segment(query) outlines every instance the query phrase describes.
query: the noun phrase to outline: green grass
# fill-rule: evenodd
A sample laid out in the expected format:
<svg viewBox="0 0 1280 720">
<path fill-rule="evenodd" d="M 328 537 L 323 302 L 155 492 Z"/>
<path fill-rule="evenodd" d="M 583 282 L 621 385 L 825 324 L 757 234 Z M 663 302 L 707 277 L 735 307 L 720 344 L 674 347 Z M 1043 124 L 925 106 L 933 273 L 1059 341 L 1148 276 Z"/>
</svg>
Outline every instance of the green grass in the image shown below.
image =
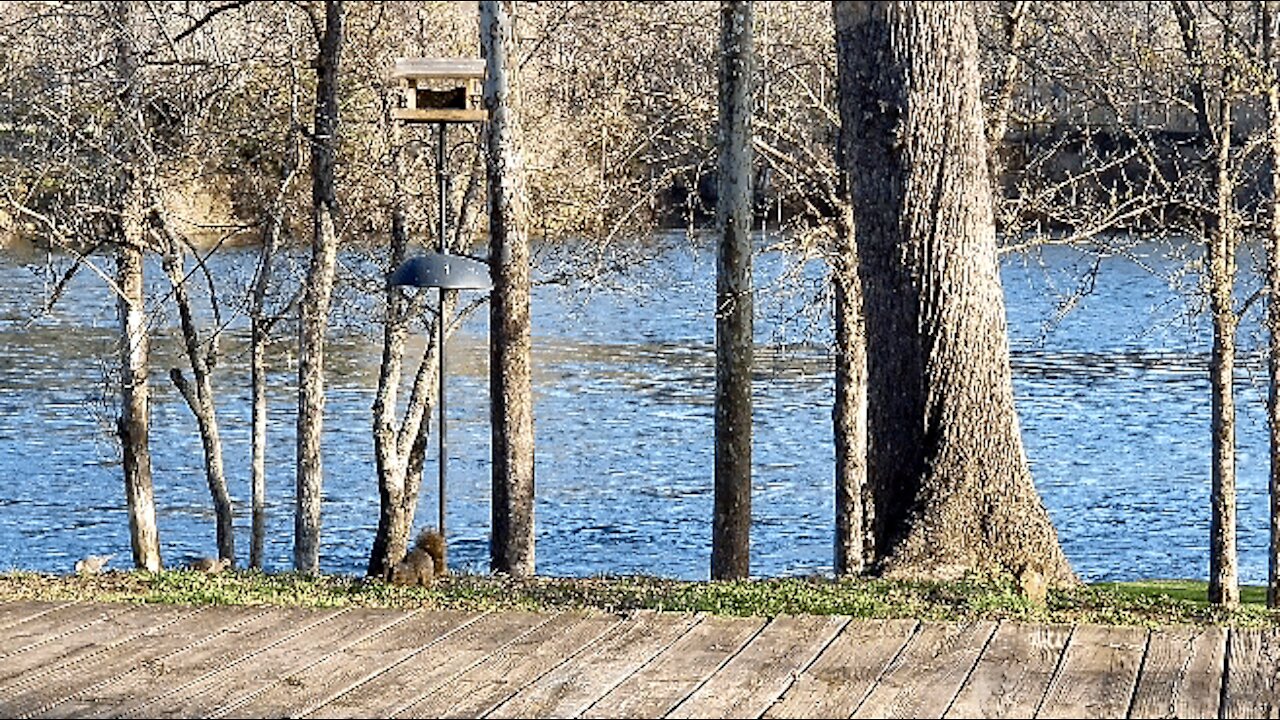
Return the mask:
<svg viewBox="0 0 1280 720">
<path fill-rule="evenodd" d="M 308 576 L 240 571 L 211 576 L 182 570 L 160 573 L 116 572 L 84 577 L 13 572 L 0 574 L 0 600 L 29 599 L 154 603 L 299 606 L 304 607 L 365 607 L 551 611 L 569 609 L 616 611 L 646 609 L 731 615 L 840 614 L 863 618 L 914 618 L 939 620 L 1012 619 L 1042 622 L 1088 622 L 1131 625 L 1188 624 L 1229 624 L 1241 626 L 1280 626 L 1280 614 L 1263 607 L 1263 588 L 1244 588 L 1242 607 L 1229 612 L 1207 604 L 1205 582 L 1159 581 L 1097 584 L 1050 592 L 1044 604 L 1028 601 L 1010 580 L 978 578 L 946 583 L 856 579 L 791 578 L 728 582 L 687 582 L 648 577 L 618 577 L 582 579 L 538 578 L 520 581 L 499 577 L 461 575 L 444 579 L 431 588 L 405 588 L 349 576 Z"/>
</svg>

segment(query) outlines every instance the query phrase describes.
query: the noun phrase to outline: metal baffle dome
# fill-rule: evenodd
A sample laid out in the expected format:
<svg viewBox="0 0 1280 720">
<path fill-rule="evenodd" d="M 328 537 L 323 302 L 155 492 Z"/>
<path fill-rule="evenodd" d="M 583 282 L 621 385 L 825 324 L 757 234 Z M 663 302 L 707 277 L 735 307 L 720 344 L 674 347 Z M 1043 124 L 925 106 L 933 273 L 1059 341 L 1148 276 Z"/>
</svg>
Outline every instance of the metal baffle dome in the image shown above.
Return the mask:
<svg viewBox="0 0 1280 720">
<path fill-rule="evenodd" d="M 492 286 L 489 264 L 465 256 L 437 253 L 429 253 L 407 260 L 392 273 L 389 281 L 394 286 L 413 286 L 423 288 L 439 288 L 457 290 L 490 290 Z"/>
</svg>

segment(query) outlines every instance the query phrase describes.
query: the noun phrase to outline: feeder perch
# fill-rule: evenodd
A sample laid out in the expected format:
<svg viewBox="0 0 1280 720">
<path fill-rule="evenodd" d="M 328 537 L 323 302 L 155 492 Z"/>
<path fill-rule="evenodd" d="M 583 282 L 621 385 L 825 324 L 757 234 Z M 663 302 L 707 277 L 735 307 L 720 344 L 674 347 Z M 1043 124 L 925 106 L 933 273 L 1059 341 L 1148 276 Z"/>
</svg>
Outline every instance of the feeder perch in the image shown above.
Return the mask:
<svg viewBox="0 0 1280 720">
<path fill-rule="evenodd" d="M 404 107 L 393 110 L 393 118 L 408 123 L 444 123 L 483 122 L 489 118 L 482 101 L 482 84 L 485 74 L 485 60 L 472 58 L 410 58 L 397 60 L 391 74 L 392 80 L 399 80 L 403 92 Z"/>
</svg>

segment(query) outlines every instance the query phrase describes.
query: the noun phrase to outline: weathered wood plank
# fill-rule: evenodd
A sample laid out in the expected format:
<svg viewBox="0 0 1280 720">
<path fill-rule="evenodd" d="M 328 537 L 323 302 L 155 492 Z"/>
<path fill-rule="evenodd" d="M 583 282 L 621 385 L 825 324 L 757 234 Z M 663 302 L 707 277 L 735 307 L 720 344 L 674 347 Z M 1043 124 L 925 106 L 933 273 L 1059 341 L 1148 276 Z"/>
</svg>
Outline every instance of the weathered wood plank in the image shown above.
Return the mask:
<svg viewBox="0 0 1280 720">
<path fill-rule="evenodd" d="M 65 701 L 94 688 L 115 681 L 146 663 L 153 662 L 217 635 L 220 628 L 241 625 L 264 613 L 243 608 L 203 607 L 167 623 L 159 623 L 140 633 L 103 645 L 99 652 L 61 664 L 42 668 L 40 673 L 27 673 L 0 688 L 0 697 L 8 714 L 30 715 L 49 711 Z"/>
<path fill-rule="evenodd" d="M 366 639 L 331 655 L 304 670 L 290 674 L 287 682 L 280 682 L 223 715 L 238 718 L 275 718 L 295 716 L 340 695 L 378 675 L 410 656 L 423 651 L 430 651 L 434 644 L 467 626 L 479 617 L 480 613 L 434 612 L 415 617 L 383 633 Z"/>
<path fill-rule="evenodd" d="M 786 691 L 797 675 L 814 661 L 849 620 L 846 616 L 780 616 L 771 621 L 739 652 L 722 668 L 667 715 L 674 718 L 721 717 L 726 718 L 759 717 Z"/>
<path fill-rule="evenodd" d="M 180 717 L 219 717 L 279 682 L 292 682 L 294 673 L 301 672 L 333 653 L 380 633 L 412 616 L 412 612 L 357 609 L 351 609 L 328 621 L 264 649 L 235 665 L 212 673 L 181 690 L 171 694 L 134 712 L 153 718 Z"/>
<path fill-rule="evenodd" d="M 1000 718 L 1031 717 L 1042 702 L 1071 633 L 1071 626 L 1032 624 L 1008 621 L 999 626 L 946 715 L 950 718 Z"/>
<path fill-rule="evenodd" d="M 1227 632 L 1222 627 L 1183 627 L 1158 629 L 1151 631 L 1134 698 L 1129 714 L 1130 718 L 1218 718 L 1226 649 Z"/>
<path fill-rule="evenodd" d="M 1231 629 L 1227 646 L 1226 677 L 1226 689 L 1221 716 L 1232 718 L 1276 718 L 1280 716 L 1280 630 L 1253 630 Z"/>
<path fill-rule="evenodd" d="M 982 621 L 970 623 L 922 623 L 919 630 L 881 678 L 855 713 L 853 717 L 906 718 L 940 717 L 952 702 L 996 627 L 996 622 Z"/>
<path fill-rule="evenodd" d="M 19 601 L 0 602 L 0 632 L 19 624 L 46 614 L 56 609 L 66 607 L 69 602 Z M 1 643 L 0 647 L 5 647 Z"/>
<path fill-rule="evenodd" d="M 241 625 L 229 625 L 175 653 L 152 660 L 144 660 L 111 681 L 88 688 L 42 714 L 52 717 L 120 717 L 136 712 L 145 713 L 145 707 L 207 678 L 225 668 L 233 667 L 267 648 L 308 631 L 327 622 L 344 611 L 274 608 Z"/>
<path fill-rule="evenodd" d="M 4 660 L 44 645 L 57 642 L 90 626 L 105 621 L 115 612 L 119 612 L 124 606 L 114 606 L 99 604 L 67 604 L 29 618 L 25 621 L 0 631 L 0 660 Z"/>
<path fill-rule="evenodd" d="M 642 667 L 686 633 L 700 620 L 692 614 L 667 614 L 648 611 L 637 614 L 608 633 L 589 649 L 518 692 L 487 716 L 495 718 L 576 717 L 594 702 Z"/>
<path fill-rule="evenodd" d="M 784 695 L 765 712 L 765 718 L 846 718 L 851 715 L 915 632 L 919 622 L 914 620 L 850 621 L 813 664 L 802 673 Z"/>
<path fill-rule="evenodd" d="M 652 661 L 593 704 L 583 713 L 583 717 L 662 717 L 681 702 L 752 639 L 765 624 L 765 620 L 758 618 L 707 617 Z"/>
<path fill-rule="evenodd" d="M 197 612 L 197 608 L 174 606 L 131 606 L 101 604 L 85 616 L 93 621 L 80 623 L 74 631 L 62 633 L 44 642 L 37 642 L 7 656 L 0 663 L 0 704 L 23 689 L 39 683 L 50 673 L 95 656 L 148 631 L 166 626 L 173 622 Z"/>
<path fill-rule="evenodd" d="M 549 624 L 502 648 L 478 664 L 454 678 L 414 704 L 398 710 L 392 717 L 482 717 L 517 692 L 566 660 L 573 657 L 610 630 L 624 621 L 618 617 L 574 613 L 567 616 L 575 620 L 561 628 Z"/>
<path fill-rule="evenodd" d="M 1036 716 L 1044 718 L 1108 718 L 1125 716 L 1130 705 L 1147 640 L 1147 631 L 1141 628 L 1088 625 L 1079 625 L 1072 633 L 1060 667 Z"/>
<path fill-rule="evenodd" d="M 547 624 L 563 625 L 574 620 L 562 616 L 515 612 L 505 612 L 485 616 L 458 633 L 408 658 L 366 682 L 320 705 L 300 713 L 303 717 L 349 718 L 386 718 L 396 711 L 412 704 L 505 646 L 521 639 Z"/>
</svg>

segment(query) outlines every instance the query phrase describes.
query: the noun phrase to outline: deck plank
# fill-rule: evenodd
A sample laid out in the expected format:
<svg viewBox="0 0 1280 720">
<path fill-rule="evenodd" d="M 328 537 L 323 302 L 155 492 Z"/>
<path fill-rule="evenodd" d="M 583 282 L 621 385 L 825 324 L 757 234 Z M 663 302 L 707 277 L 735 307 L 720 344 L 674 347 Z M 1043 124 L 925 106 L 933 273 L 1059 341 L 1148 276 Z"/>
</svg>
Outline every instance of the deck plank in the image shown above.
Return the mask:
<svg viewBox="0 0 1280 720">
<path fill-rule="evenodd" d="M 113 614 L 121 611 L 124 607 L 99 604 L 84 604 L 72 603 L 57 607 L 0 631 L 0 661 L 5 661 L 20 654 L 30 652 L 39 647 L 62 641 L 67 637 L 91 626 L 105 621 Z"/>
<path fill-rule="evenodd" d="M 574 620 L 562 626 L 546 625 L 501 649 L 416 702 L 393 713 L 392 717 L 481 717 L 548 672 L 582 652 L 598 639 L 625 621 L 616 615 L 600 615 L 589 613 L 568 613 L 565 617 Z"/>
<path fill-rule="evenodd" d="M 1276 718 L 1280 716 L 1280 630 L 1231 629 L 1227 645 L 1226 684 L 1222 716 L 1233 718 Z"/>
<path fill-rule="evenodd" d="M 1004 718 L 1031 717 L 1042 702 L 1071 633 L 1071 627 L 1066 625 L 1046 625 L 1007 621 L 1001 623 L 945 716 L 951 718 Z"/>
<path fill-rule="evenodd" d="M 968 623 L 949 623 L 925 622 L 855 712 L 854 717 L 902 718 L 941 717 L 956 696 L 996 627 L 992 620 Z"/>
<path fill-rule="evenodd" d="M 1069 641 L 1059 669 L 1036 716 L 1043 718 L 1108 718 L 1125 716 L 1130 706 L 1147 641 L 1147 631 L 1143 628 L 1090 625 L 1077 625 Z"/>
<path fill-rule="evenodd" d="M 0 699 L 7 713 L 26 715 L 47 712 L 78 695 L 118 680 L 146 663 L 151 663 L 215 636 L 221 627 L 242 625 L 265 611 L 256 614 L 239 608 L 209 606 L 200 608 L 171 622 L 146 628 L 143 632 L 102 647 L 99 652 L 55 666 L 42 668 L 42 673 L 28 673 L 0 687 Z"/>
<path fill-rule="evenodd" d="M 766 623 L 760 618 L 706 617 L 670 647 L 583 712 L 582 717 L 662 717 L 686 698 L 752 639 Z"/>
<path fill-rule="evenodd" d="M 119 717 L 134 713 L 146 714 L 145 707 L 207 679 L 224 669 L 247 662 L 263 651 L 327 623 L 346 611 L 342 610 L 317 610 L 301 608 L 274 608 L 243 625 L 226 628 L 202 642 L 169 656 L 150 662 L 144 662 L 120 678 L 87 691 L 55 709 L 51 717 Z"/>
<path fill-rule="evenodd" d="M 80 691 L 34 715 L 38 717 L 119 717 L 175 692 L 224 667 L 231 666 L 281 638 L 301 632 L 308 624 L 331 617 L 334 611 L 326 611 L 321 614 L 311 610 L 225 608 L 211 607 L 188 624 L 174 625 L 175 644 L 186 643 L 172 652 L 164 653 L 162 640 L 157 655 L 141 657 L 104 682 L 88 684 Z"/>
<path fill-rule="evenodd" d="M 1130 718 L 1181 718 L 1218 717 L 1226 649 L 1227 632 L 1221 627 L 1182 627 L 1158 629 L 1151 631 L 1130 714 Z"/>
<path fill-rule="evenodd" d="M 270 646 L 248 657 L 246 661 L 213 672 L 158 702 L 150 703 L 130 713 L 151 718 L 182 717 L 216 717 L 280 682 L 290 682 L 294 673 L 301 672 L 331 654 L 405 621 L 413 612 L 352 609 L 336 615 L 331 619 Z"/>
<path fill-rule="evenodd" d="M 522 612 L 505 612 L 486 615 L 456 634 L 452 635 L 425 651 L 413 655 L 382 673 L 322 704 L 299 713 L 302 717 L 345 718 L 384 718 L 430 693 L 453 677 L 467 670 L 507 645 L 524 637 L 542 626 L 553 623 L 561 624 L 567 621 L 563 616 Z"/>
<path fill-rule="evenodd" d="M 247 718 L 275 718 L 295 716 L 324 703 L 369 680 L 414 654 L 430 650 L 434 644 L 465 627 L 478 618 L 480 613 L 436 612 L 412 618 L 380 635 L 368 638 L 323 659 L 305 670 L 290 674 L 287 682 L 280 682 L 221 716 Z"/>
<path fill-rule="evenodd" d="M 85 619 L 71 631 L 60 633 L 48 641 L 30 644 L 0 660 L 0 705 L 23 689 L 42 682 L 48 674 L 94 657 L 149 631 L 164 628 L 170 624 L 198 612 L 197 608 L 169 605 L 149 606 L 99 605 L 88 613 L 78 616 Z"/>
<path fill-rule="evenodd" d="M 66 607 L 70 602 L 54 602 L 26 600 L 0 603 L 0 632 L 60 608 Z"/>
<path fill-rule="evenodd" d="M 637 614 L 610 632 L 586 652 L 559 667 L 523 689 L 491 712 L 489 718 L 576 718 L 592 704 L 642 667 L 690 630 L 701 618 L 691 614 L 674 614 L 646 611 Z"/>
<path fill-rule="evenodd" d="M 919 623 L 914 620 L 854 620 L 849 623 L 812 665 L 801 674 L 783 696 L 764 713 L 765 718 L 847 718 L 853 713 L 893 660 L 901 651 L 914 633 Z"/>
<path fill-rule="evenodd" d="M 718 672 L 669 713 L 667 717 L 680 718 L 714 717 L 727 718 L 759 717 L 784 693 L 802 671 L 810 665 L 849 621 L 846 616 L 779 616 L 770 621 L 757 635 Z"/>
</svg>

